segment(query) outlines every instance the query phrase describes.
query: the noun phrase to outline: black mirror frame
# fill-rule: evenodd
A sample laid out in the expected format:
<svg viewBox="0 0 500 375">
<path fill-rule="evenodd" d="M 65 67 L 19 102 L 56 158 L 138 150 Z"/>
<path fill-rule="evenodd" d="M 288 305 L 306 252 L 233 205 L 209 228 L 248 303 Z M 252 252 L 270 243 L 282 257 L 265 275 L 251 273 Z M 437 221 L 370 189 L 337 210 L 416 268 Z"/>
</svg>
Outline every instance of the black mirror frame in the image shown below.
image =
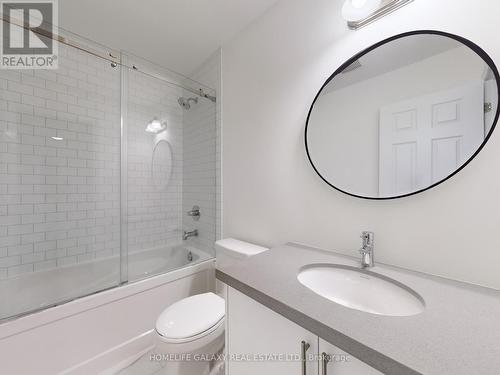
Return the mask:
<svg viewBox="0 0 500 375">
<path fill-rule="evenodd" d="M 401 33 L 383 40 L 361 51 L 341 65 L 325 82 L 315 97 L 308 112 L 305 129 L 304 138 L 307 157 L 316 174 L 325 182 L 330 186 L 336 190 L 353 197 L 372 200 L 389 200 L 407 197 L 424 192 L 437 186 L 451 178 L 463 169 L 478 155 L 489 140 L 496 127 L 500 114 L 500 74 L 493 60 L 483 49 L 473 42 L 463 37 L 450 33 L 434 30 L 417 30 L 403 33 Z M 455 40 L 470 48 L 472 50 L 487 63 L 493 72 L 497 83 L 497 91 L 499 100 L 499 104 L 497 105 L 496 114 L 491 128 L 481 145 L 468 160 L 452 173 L 445 178 L 425 188 L 411 193 L 390 197 L 369 197 L 354 194 L 341 189 L 335 186 L 324 177 L 321 174 L 315 166 L 310 155 L 307 139 L 307 135 L 310 117 L 315 104 L 324 88 L 339 74 L 346 68 L 374 49 L 398 39 L 416 35 L 437 35 L 447 37 Z"/>
</svg>

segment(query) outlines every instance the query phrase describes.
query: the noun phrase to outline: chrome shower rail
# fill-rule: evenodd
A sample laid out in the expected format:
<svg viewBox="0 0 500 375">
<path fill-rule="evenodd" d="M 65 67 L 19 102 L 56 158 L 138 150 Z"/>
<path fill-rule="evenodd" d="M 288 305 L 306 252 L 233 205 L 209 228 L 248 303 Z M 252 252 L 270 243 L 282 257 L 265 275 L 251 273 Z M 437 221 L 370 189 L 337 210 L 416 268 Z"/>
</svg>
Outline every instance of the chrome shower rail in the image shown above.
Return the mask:
<svg viewBox="0 0 500 375">
<path fill-rule="evenodd" d="M 203 98 L 216 102 L 216 97 L 206 93 L 204 89 L 202 88 L 195 89 L 166 79 L 140 68 L 135 64 L 127 64 L 121 57 L 122 53 L 117 51 L 104 51 L 104 50 L 108 49 L 102 46 L 103 51 L 97 51 L 84 44 L 66 36 L 60 35 L 44 29 L 40 27 L 36 29 L 31 29 L 27 23 L 0 13 L 0 20 L 29 30 L 44 37 L 49 38 L 63 44 L 108 61 L 114 68 L 118 65 L 134 70 L 155 78 L 164 80 L 171 84 Z M 183 77 L 187 80 L 197 82 L 187 77 Z M 178 72 L 174 74 L 181 76 Z M 92 43 L 99 44 L 99 43 L 92 42 Z M 161 68 L 167 70 L 169 69 L 163 68 Z"/>
<path fill-rule="evenodd" d="M 75 41 L 61 35 L 53 33 L 40 27 L 36 29 L 30 29 L 29 25 L 23 21 L 10 17 L 4 14 L 0 14 L 0 19 L 4 22 L 15 25 L 21 27 L 25 29 L 29 29 L 34 33 L 38 34 L 44 37 L 49 38 L 58 42 L 69 46 L 85 52 L 97 57 L 110 61 L 112 63 L 120 64 L 120 57 L 114 56 L 119 54 L 110 52 L 107 55 L 91 49 L 88 47 Z"/>
</svg>

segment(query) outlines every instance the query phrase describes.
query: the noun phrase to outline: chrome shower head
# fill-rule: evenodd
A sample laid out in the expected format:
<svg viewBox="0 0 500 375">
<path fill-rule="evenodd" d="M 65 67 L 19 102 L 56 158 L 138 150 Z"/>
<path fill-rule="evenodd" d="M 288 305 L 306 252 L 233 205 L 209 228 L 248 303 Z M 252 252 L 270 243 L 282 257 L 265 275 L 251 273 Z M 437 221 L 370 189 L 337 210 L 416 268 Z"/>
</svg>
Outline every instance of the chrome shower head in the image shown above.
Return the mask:
<svg viewBox="0 0 500 375">
<path fill-rule="evenodd" d="M 181 97 L 178 100 L 179 105 L 185 109 L 188 110 L 192 107 L 191 106 L 190 102 L 194 102 L 196 105 L 198 102 L 198 98 L 194 97 L 189 98 Z"/>
</svg>

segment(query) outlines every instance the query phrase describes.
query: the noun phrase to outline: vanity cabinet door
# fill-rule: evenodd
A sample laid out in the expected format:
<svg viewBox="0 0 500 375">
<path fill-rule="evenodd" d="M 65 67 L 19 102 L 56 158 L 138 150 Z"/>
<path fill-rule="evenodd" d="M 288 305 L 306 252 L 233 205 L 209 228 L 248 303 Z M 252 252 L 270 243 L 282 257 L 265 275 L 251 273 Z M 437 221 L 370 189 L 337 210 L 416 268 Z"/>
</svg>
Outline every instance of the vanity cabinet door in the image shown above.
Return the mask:
<svg viewBox="0 0 500 375">
<path fill-rule="evenodd" d="M 227 375 L 303 375 L 301 357 L 302 341 L 309 345 L 306 354 L 311 357 L 306 361 L 305 375 L 318 375 L 318 363 L 317 359 L 318 347 L 318 337 L 292 322 L 232 288 L 228 288 L 226 304 L 227 308 L 226 317 L 227 341 L 226 345 L 227 355 Z"/>
<path fill-rule="evenodd" d="M 359 360 L 320 338 L 319 341 L 319 353 L 322 358 L 326 355 L 329 361 L 320 360 L 320 367 L 319 374 L 322 375 L 385 375 L 384 374 L 364 363 Z"/>
</svg>

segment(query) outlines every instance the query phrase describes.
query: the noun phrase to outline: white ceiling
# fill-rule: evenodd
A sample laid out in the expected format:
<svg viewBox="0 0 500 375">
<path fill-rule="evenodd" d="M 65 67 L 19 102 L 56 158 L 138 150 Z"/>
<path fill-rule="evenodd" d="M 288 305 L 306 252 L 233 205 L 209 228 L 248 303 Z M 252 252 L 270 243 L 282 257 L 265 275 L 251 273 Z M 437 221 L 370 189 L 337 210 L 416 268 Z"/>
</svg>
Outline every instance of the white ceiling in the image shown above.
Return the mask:
<svg viewBox="0 0 500 375">
<path fill-rule="evenodd" d="M 108 0 L 59 0 L 59 27 L 117 50 L 122 49 L 182 74 L 189 75 L 207 59 L 212 53 L 246 27 L 278 0 Z"/>
</svg>

